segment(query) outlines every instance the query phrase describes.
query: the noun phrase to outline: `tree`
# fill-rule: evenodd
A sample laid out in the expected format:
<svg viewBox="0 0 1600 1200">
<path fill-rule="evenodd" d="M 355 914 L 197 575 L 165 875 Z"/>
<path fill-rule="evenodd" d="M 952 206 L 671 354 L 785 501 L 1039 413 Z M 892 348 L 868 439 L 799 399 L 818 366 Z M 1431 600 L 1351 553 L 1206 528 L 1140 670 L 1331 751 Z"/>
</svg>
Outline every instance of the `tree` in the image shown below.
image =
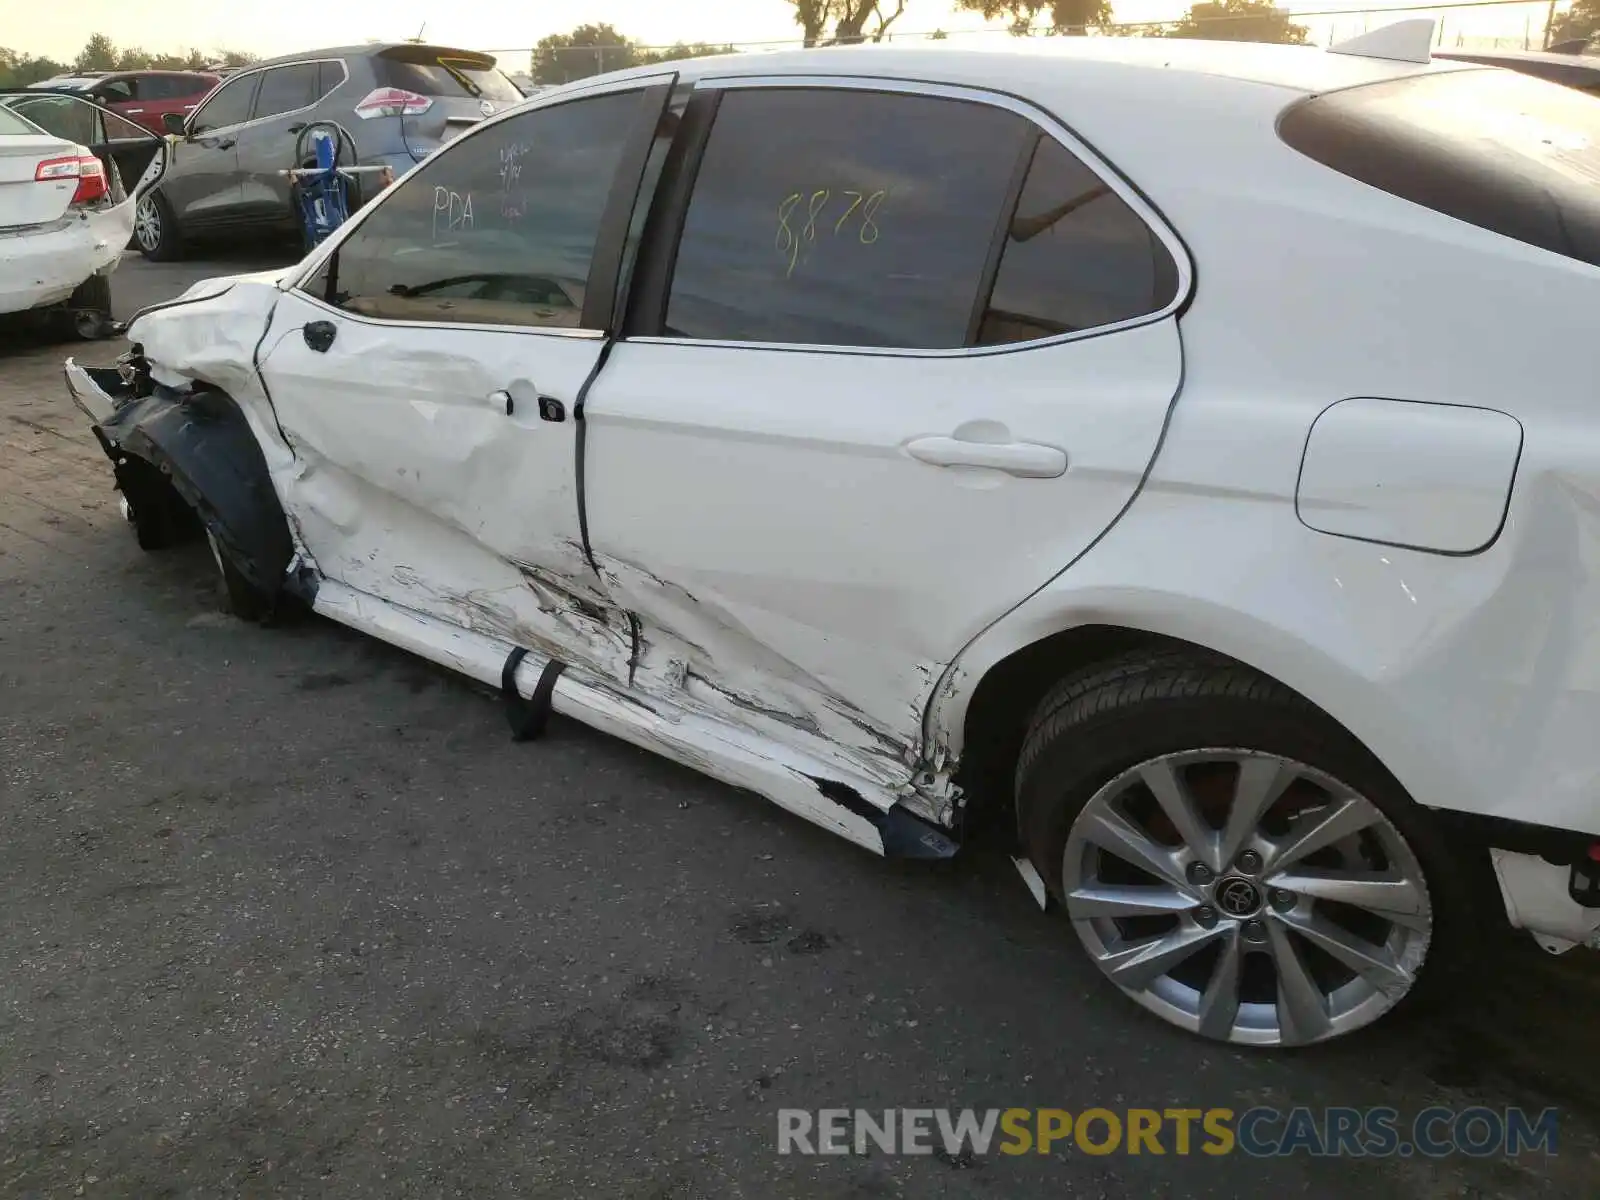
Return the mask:
<svg viewBox="0 0 1600 1200">
<path fill-rule="evenodd" d="M 1600 0 L 1575 0 L 1568 9 L 1558 16 L 1548 32 L 1548 44 L 1555 45 L 1565 41 L 1587 38 L 1600 38 Z"/>
<path fill-rule="evenodd" d="M 906 0 L 896 0 L 893 11 L 884 12 L 883 0 L 790 0 L 795 9 L 795 21 L 802 27 L 805 46 L 855 44 L 869 41 L 881 43 L 889 27 L 905 12 Z"/>
<path fill-rule="evenodd" d="M 167 53 L 152 55 L 149 64 L 150 68 L 160 70 L 201 70 L 214 60 L 204 52 L 196 48 L 192 48 L 182 53 Z"/>
<path fill-rule="evenodd" d="M 83 49 L 78 52 L 78 57 L 72 60 L 72 70 L 77 71 L 115 71 L 117 67 L 117 44 L 102 33 L 90 33 L 88 41 L 83 44 Z"/>
<path fill-rule="evenodd" d="M 253 65 L 262 61 L 261 56 L 252 52 L 233 50 L 219 47 L 208 60 L 212 63 L 232 67 L 244 67 Z"/>
<path fill-rule="evenodd" d="M 667 47 L 648 51 L 636 48 L 636 65 L 670 62 L 686 59 L 736 53 L 735 48 L 730 44 L 716 45 L 702 42 L 692 43 L 679 42 Z"/>
<path fill-rule="evenodd" d="M 1112 6 L 1110 0 L 957 0 L 957 9 L 978 12 L 988 20 L 1009 18 L 1011 33 L 1021 36 L 1031 33 L 1041 12 L 1048 12 L 1049 23 L 1044 29 L 1049 34 L 1085 35 L 1089 27 L 1108 25 L 1112 19 Z"/>
<path fill-rule="evenodd" d="M 21 87 L 65 73 L 68 69 L 68 65 L 47 58 L 39 57 L 0 47 L 0 88 L 14 88 Z"/>
<path fill-rule="evenodd" d="M 1307 27 L 1293 23 L 1285 12 L 1266 0 L 1202 0 L 1192 5 L 1185 17 L 1172 28 L 1155 36 L 1217 40 L 1229 40 L 1304 45 L 1309 33 Z"/>
<path fill-rule="evenodd" d="M 540 40 L 532 54 L 531 73 L 535 83 L 541 85 L 559 84 L 637 65 L 640 53 L 633 43 L 608 23 L 580 25 L 569 34 L 552 34 Z"/>
</svg>

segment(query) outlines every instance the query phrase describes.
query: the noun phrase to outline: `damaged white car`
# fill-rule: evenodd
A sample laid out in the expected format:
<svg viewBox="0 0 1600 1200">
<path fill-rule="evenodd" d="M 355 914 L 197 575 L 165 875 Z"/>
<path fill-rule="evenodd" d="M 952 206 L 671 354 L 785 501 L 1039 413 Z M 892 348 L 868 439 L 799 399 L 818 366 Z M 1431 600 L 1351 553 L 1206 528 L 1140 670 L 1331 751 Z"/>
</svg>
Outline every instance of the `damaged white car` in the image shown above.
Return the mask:
<svg viewBox="0 0 1600 1200">
<path fill-rule="evenodd" d="M 1334 1038 L 1446 989 L 1498 908 L 1555 950 L 1595 939 L 1600 928 L 1600 662 L 1589 637 L 1600 599 L 1594 320 L 1600 297 L 1600 100 L 1504 71 L 1428 62 L 1429 21 L 1337 49 L 1076 38 L 996 50 L 871 48 L 708 59 L 581 81 L 484 122 L 393 186 L 296 268 L 211 281 L 136 319 L 121 368 L 66 367 L 148 546 L 204 528 L 241 616 L 293 601 L 497 688 L 522 738 L 554 710 L 756 792 L 878 854 L 953 855 L 983 805 L 1016 830 L 1018 867 L 1041 903 L 1062 908 L 1095 965 L 1129 997 L 1171 1023 L 1224 1042 L 1279 1046 Z"/>
<path fill-rule="evenodd" d="M 166 142 L 83 97 L 27 91 L 0 92 L 0 315 L 24 313 L 65 322 L 82 337 L 100 337 L 112 329 L 110 277 L 120 263 L 131 237 L 138 197 L 161 180 L 168 160 Z"/>
</svg>

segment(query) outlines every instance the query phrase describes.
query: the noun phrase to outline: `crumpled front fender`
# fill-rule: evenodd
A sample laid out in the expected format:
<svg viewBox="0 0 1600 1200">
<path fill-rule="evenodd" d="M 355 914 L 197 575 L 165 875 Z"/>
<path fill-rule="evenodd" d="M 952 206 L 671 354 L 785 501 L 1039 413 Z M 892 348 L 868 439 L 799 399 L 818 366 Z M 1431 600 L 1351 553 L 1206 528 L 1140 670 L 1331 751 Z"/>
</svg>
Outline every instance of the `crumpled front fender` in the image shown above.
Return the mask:
<svg viewBox="0 0 1600 1200">
<path fill-rule="evenodd" d="M 110 383 L 109 372 L 84 370 L 68 360 L 67 380 L 80 407 L 97 419 L 93 429 L 114 466 L 120 488 L 145 486 L 141 475 L 153 467 L 194 510 L 245 579 L 268 596 L 278 596 L 295 549 L 262 449 L 238 405 L 224 393 L 206 386 L 184 391 L 155 383 L 142 397 L 126 386 Z"/>
</svg>

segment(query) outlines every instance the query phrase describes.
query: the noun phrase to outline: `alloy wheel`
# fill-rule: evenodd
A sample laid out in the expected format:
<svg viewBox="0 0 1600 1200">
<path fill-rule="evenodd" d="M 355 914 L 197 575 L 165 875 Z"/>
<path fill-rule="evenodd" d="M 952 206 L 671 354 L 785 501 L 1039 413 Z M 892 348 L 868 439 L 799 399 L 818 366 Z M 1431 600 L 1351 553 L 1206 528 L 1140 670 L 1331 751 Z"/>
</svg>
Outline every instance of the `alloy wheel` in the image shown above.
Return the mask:
<svg viewBox="0 0 1600 1200">
<path fill-rule="evenodd" d="M 1152 758 L 1120 774 L 1092 797 L 1074 821 L 1065 846 L 1062 883 L 1068 914 L 1093 961 L 1131 998 L 1171 1023 L 1214 1039 L 1244 1045 L 1295 1045 L 1327 1040 L 1369 1024 L 1391 1010 L 1411 990 L 1427 953 L 1434 922 L 1422 867 L 1401 833 L 1375 804 L 1324 772 L 1286 758 L 1245 749 L 1191 750 Z"/>
<path fill-rule="evenodd" d="M 159 247 L 162 236 L 162 217 L 154 196 L 146 195 L 138 201 L 135 215 L 134 230 L 135 239 L 142 251 L 154 251 Z"/>
</svg>

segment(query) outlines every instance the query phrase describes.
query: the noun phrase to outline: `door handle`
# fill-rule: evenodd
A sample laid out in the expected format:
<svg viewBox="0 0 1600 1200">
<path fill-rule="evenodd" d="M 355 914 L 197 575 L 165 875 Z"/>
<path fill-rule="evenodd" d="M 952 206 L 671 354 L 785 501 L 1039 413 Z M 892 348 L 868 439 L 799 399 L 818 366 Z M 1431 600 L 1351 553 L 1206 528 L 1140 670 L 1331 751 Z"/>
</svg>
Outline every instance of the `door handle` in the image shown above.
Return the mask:
<svg viewBox="0 0 1600 1200">
<path fill-rule="evenodd" d="M 1058 448 L 1037 443 L 976 441 L 946 436 L 929 436 L 915 439 L 904 446 L 909 454 L 920 461 L 939 467 L 966 466 L 993 469 L 1024 478 L 1053 478 L 1061 476 L 1067 468 L 1067 455 Z"/>
<path fill-rule="evenodd" d="M 216 142 L 217 148 L 224 150 L 233 148 L 236 144 L 236 140 L 230 138 Z"/>
<path fill-rule="evenodd" d="M 128 108 L 123 110 L 126 114 L 142 114 L 145 110 L 142 108 Z"/>
</svg>

